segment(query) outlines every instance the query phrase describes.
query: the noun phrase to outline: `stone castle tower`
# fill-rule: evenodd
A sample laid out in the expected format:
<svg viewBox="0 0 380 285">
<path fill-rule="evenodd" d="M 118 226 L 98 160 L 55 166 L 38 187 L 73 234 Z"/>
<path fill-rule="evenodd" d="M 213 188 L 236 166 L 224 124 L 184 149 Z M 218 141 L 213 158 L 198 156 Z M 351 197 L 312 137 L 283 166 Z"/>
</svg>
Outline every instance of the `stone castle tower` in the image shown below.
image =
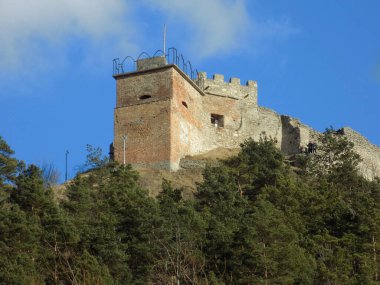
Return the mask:
<svg viewBox="0 0 380 285">
<path fill-rule="evenodd" d="M 164 56 L 136 60 L 136 70 L 129 72 L 119 72 L 115 74 L 117 99 L 114 115 L 114 159 L 122 164 L 125 156 L 126 162 L 138 168 L 155 168 L 175 171 L 180 168 L 180 160 L 186 156 L 191 155 L 201 154 L 220 147 L 225 148 L 237 148 L 245 139 L 252 138 L 257 140 L 263 135 L 273 138 L 283 153 L 288 154 L 298 153 L 310 142 L 316 140 L 317 132 L 311 128 L 288 116 L 278 114 L 271 110 L 258 106 L 257 99 L 257 84 L 254 80 L 242 85 L 239 78 L 232 78 L 226 83 L 222 75 L 216 74 L 210 80 L 205 72 L 198 73 L 196 78 L 192 79 L 176 64 L 168 64 Z M 356 149 L 368 163 L 363 163 L 366 175 L 370 178 L 380 174 L 380 149 L 370 143 L 364 138 L 350 129 L 346 129 L 349 138 L 354 141 L 359 142 L 360 148 Z M 377 168 L 369 171 L 367 165 Z"/>
</svg>

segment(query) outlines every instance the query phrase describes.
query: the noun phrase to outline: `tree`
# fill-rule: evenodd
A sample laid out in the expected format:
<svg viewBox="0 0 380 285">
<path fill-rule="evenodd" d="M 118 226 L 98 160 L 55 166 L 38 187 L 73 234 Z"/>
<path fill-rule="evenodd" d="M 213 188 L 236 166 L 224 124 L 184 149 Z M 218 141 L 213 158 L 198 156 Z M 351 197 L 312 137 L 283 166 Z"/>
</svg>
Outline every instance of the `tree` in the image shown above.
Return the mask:
<svg viewBox="0 0 380 285">
<path fill-rule="evenodd" d="M 65 211 L 72 221 L 80 238 L 74 248 L 79 257 L 73 261 L 78 262 L 85 266 L 82 272 L 78 271 L 80 278 L 89 278 L 101 280 L 108 280 L 112 274 L 112 280 L 121 284 L 129 284 L 131 277 L 129 267 L 127 266 L 128 256 L 126 252 L 126 245 L 121 242 L 122 236 L 118 231 L 120 227 L 120 217 L 114 212 L 117 210 L 110 205 L 114 199 L 119 199 L 111 194 L 112 190 L 108 188 L 109 184 L 101 181 L 98 176 L 100 170 L 95 170 L 85 177 L 77 176 L 69 186 L 68 197 L 68 201 L 62 203 Z"/>
<path fill-rule="evenodd" d="M 191 202 L 182 200 L 181 194 L 182 190 L 178 189 L 173 189 L 171 185 L 168 181 L 164 180 L 162 192 L 158 195 L 158 201 L 160 210 L 161 226 L 153 232 L 158 246 L 155 263 L 153 281 L 158 284 L 199 284 L 206 279 L 204 258 L 202 250 L 205 225 L 204 221 L 198 212 L 196 212 Z"/>
<path fill-rule="evenodd" d="M 103 167 L 104 166 L 109 162 L 109 158 L 107 156 L 103 156 L 103 153 L 101 148 L 99 147 L 95 147 L 87 143 L 86 148 L 87 153 L 86 158 L 86 162 L 84 166 L 86 170 L 89 170 Z"/>
<path fill-rule="evenodd" d="M 205 230 L 203 251 L 206 261 L 205 270 L 208 276 L 215 278 L 221 283 L 231 284 L 231 276 L 233 269 L 231 262 L 233 251 L 232 245 L 236 237 L 235 234 L 240 227 L 244 212 L 244 207 L 247 202 L 245 198 L 241 196 L 234 178 L 228 167 L 222 165 L 214 167 L 208 166 L 204 171 L 204 181 L 198 185 L 195 196 L 196 200 L 196 208 L 200 213 L 207 224 Z"/>
<path fill-rule="evenodd" d="M 11 204 L 7 202 L 0 207 L 0 266 L 0 284 L 43 284 L 43 279 L 39 272 L 37 262 L 39 254 L 39 238 L 41 231 L 36 217 L 31 216 L 24 212 L 16 205 Z"/>
<path fill-rule="evenodd" d="M 274 141 L 263 137 L 258 143 L 250 139 L 241 144 L 241 150 L 237 156 L 227 159 L 224 163 L 232 174 L 237 184 L 240 195 L 250 197 L 250 199 L 254 199 L 260 192 L 263 187 L 270 185 L 275 185 L 280 182 L 280 181 L 287 172 L 281 152 L 276 147 Z"/>
<path fill-rule="evenodd" d="M 4 183 L 13 182 L 16 176 L 17 172 L 18 161 L 14 158 L 11 156 L 15 153 L 14 152 L 3 139 L 0 135 L 0 190 L 4 185 Z"/>
<path fill-rule="evenodd" d="M 313 278 L 316 265 L 312 257 L 300 244 L 300 236 L 290 224 L 284 212 L 278 209 L 270 202 L 260 198 L 252 205 L 246 208 L 245 216 L 234 240 L 233 249 L 233 271 L 234 279 L 230 284 L 310 284 Z"/>
<path fill-rule="evenodd" d="M 354 144 L 347 139 L 341 132 L 335 131 L 332 127 L 327 129 L 324 133 L 320 135 L 318 140 L 319 142 L 317 152 L 310 156 L 310 158 L 307 164 L 307 169 L 310 174 L 319 177 L 323 176 L 332 181 L 335 179 L 341 182 L 346 181 L 347 176 L 352 178 L 358 176 L 358 171 L 357 167 L 361 159 L 359 155 L 353 150 Z"/>
<path fill-rule="evenodd" d="M 59 180 L 60 174 L 58 170 L 54 165 L 55 164 L 51 162 L 49 163 L 43 162 L 39 167 L 41 170 L 44 183 L 45 188 L 46 187 L 51 187 L 58 184 Z"/>
</svg>

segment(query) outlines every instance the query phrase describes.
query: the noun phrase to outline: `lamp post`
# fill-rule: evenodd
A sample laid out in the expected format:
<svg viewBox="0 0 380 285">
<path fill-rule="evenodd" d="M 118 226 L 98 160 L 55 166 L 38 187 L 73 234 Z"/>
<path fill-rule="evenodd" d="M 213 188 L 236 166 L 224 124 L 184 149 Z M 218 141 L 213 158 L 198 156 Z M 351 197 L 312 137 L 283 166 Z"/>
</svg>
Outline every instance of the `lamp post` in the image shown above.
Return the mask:
<svg viewBox="0 0 380 285">
<path fill-rule="evenodd" d="M 122 137 L 123 143 L 123 164 L 125 167 L 126 161 L 126 145 L 127 135 L 124 134 Z"/>
<path fill-rule="evenodd" d="M 69 152 L 70 151 L 66 150 L 65 157 L 65 182 L 67 182 L 68 176 L 68 156 Z"/>
</svg>

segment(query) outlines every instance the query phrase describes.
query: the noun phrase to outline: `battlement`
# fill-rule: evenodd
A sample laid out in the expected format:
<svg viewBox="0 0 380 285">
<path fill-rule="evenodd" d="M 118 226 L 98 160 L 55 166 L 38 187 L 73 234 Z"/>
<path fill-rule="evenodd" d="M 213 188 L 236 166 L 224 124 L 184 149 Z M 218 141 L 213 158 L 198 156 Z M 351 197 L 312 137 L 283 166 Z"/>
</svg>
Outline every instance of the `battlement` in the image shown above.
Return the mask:
<svg viewBox="0 0 380 285">
<path fill-rule="evenodd" d="M 252 80 L 248 80 L 245 85 L 241 85 L 241 78 L 231 77 L 228 82 L 225 82 L 224 75 L 220 74 L 214 74 L 212 78 L 207 78 L 207 72 L 198 72 L 197 83 L 203 90 L 206 94 L 211 95 L 227 97 L 237 99 L 241 99 L 246 98 L 251 94 L 252 99 L 257 102 L 257 82 Z"/>
</svg>

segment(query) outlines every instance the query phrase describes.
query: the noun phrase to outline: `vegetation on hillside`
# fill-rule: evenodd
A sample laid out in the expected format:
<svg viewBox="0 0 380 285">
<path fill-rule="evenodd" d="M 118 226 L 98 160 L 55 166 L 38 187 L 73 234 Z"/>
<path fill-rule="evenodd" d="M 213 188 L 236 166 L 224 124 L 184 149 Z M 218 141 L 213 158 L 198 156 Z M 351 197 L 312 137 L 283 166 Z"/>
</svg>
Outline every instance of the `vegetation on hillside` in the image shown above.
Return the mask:
<svg viewBox="0 0 380 285">
<path fill-rule="evenodd" d="M 323 144 L 316 155 L 301 156 L 296 171 L 284 162 L 284 158 L 272 141 L 264 139 L 259 142 L 245 141 L 239 154 L 204 170 L 204 181 L 198 185 L 193 199 L 183 200 L 181 189 L 173 189 L 169 181 L 163 181 L 162 192 L 155 198 L 149 197 L 148 192 L 139 187 L 138 174 L 129 166 L 125 167 L 110 162 L 100 163 L 96 157 L 88 156 L 93 163 L 93 170 L 86 175 L 80 175 L 68 184 L 67 198 L 57 203 L 49 183 L 44 183 L 42 171 L 34 165 L 27 166 L 14 158 L 12 149 L 0 137 L 0 284 L 378 284 L 380 264 L 378 256 L 380 235 L 380 180 L 366 181 L 355 169 L 360 158 L 352 151 L 352 144 L 329 129 L 322 137 Z"/>
</svg>

